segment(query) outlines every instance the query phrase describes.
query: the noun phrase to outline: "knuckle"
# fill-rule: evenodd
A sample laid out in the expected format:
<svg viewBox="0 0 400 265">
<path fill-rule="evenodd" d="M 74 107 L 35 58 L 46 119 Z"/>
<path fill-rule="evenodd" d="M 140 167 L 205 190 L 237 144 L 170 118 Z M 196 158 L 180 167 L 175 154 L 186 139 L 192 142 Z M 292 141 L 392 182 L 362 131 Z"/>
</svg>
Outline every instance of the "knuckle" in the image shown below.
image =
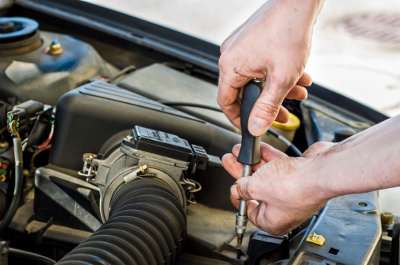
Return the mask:
<svg viewBox="0 0 400 265">
<path fill-rule="evenodd" d="M 326 144 L 326 142 L 317 142 L 313 144 L 313 146 L 312 144 L 310 148 L 316 150 L 314 149 L 319 149 L 325 146 Z"/>
<path fill-rule="evenodd" d="M 220 55 L 219 60 L 220 61 L 218 61 L 220 73 L 220 83 L 223 82 L 232 81 L 230 82 L 242 81 L 243 78 L 247 78 L 247 77 L 251 71 L 236 55 L 227 51 L 226 51 Z"/>
<path fill-rule="evenodd" d="M 221 107 L 222 111 L 224 107 L 225 107 L 223 103 L 223 99 L 221 98 L 220 93 L 218 93 L 217 98 L 217 102 L 220 107 Z"/>
<path fill-rule="evenodd" d="M 271 219 L 266 228 L 267 232 L 268 232 L 275 235 L 280 236 L 285 234 L 286 231 L 287 230 L 282 227 L 282 222 L 278 222 L 277 220 L 273 219 L 272 221 Z"/>
<path fill-rule="evenodd" d="M 257 214 L 254 220 L 254 225 L 259 228 L 263 230 L 266 229 L 263 227 L 265 227 L 264 223 L 265 223 L 261 215 L 260 217 L 260 214 Z"/>
<path fill-rule="evenodd" d="M 247 199 L 249 198 L 249 196 L 247 184 L 249 182 L 245 181 L 238 181 L 236 187 L 237 185 L 237 193 L 239 194 L 240 198 Z"/>
<path fill-rule="evenodd" d="M 289 89 L 293 88 L 297 81 L 298 80 L 295 80 L 294 76 L 289 74 L 282 74 L 278 73 L 280 74 L 272 74 L 274 75 L 270 76 L 271 84 L 271 88 L 275 90 L 282 89 L 289 91 Z"/>
<path fill-rule="evenodd" d="M 226 102 L 223 96 L 222 97 L 220 93 L 218 93 L 217 98 L 217 102 L 219 105 L 222 111 L 225 111 L 227 106 Z"/>
<path fill-rule="evenodd" d="M 219 58 L 219 62 L 218 62 L 220 70 L 225 68 L 225 66 L 229 65 L 230 57 L 226 51 L 224 52 L 223 52 Z"/>
<path fill-rule="evenodd" d="M 236 185 L 232 185 L 230 189 L 230 192 L 233 198 L 237 198 L 237 190 L 235 189 L 237 189 Z"/>
<path fill-rule="evenodd" d="M 276 85 L 277 86 L 284 86 L 284 85 L 289 83 L 290 78 L 289 78 L 285 75 L 279 74 L 275 74 L 271 76 L 271 83 Z"/>
<path fill-rule="evenodd" d="M 235 185 L 232 185 L 230 190 L 231 196 L 235 199 L 239 199 L 243 198 L 243 197 L 240 192 L 237 184 L 233 184 Z"/>
<path fill-rule="evenodd" d="M 271 117 L 275 118 L 279 112 L 280 106 L 279 104 L 274 104 L 270 102 L 260 101 L 254 106 L 254 107 L 256 111 L 260 113 L 264 119 L 265 118 Z"/>
<path fill-rule="evenodd" d="M 247 186 L 247 190 L 248 194 L 252 194 L 253 196 L 251 197 L 255 197 L 254 196 L 257 192 L 258 191 L 258 187 L 256 186 L 259 186 L 255 184 L 254 181 L 249 181 Z"/>
</svg>

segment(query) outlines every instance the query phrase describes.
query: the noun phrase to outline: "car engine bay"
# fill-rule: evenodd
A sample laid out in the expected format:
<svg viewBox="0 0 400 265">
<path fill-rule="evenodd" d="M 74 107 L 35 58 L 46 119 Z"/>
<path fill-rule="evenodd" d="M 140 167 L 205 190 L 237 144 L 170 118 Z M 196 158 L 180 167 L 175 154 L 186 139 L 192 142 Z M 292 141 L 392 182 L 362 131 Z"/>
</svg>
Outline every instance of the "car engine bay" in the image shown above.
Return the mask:
<svg viewBox="0 0 400 265">
<path fill-rule="evenodd" d="M 239 260 L 236 256 L 234 223 L 236 211 L 229 199 L 229 190 L 234 180 L 224 169 L 219 159 L 241 141 L 240 131 L 233 127 L 221 112 L 216 101 L 218 73 L 218 47 L 162 27 L 79 1 L 68 3 L 54 1 L 19 1 L 6 10 L 0 20 L 0 205 L 0 264 L 172 264 L 215 265 L 310 264 L 399 264 L 399 224 L 394 216 L 379 211 L 376 192 L 349 195 L 331 199 L 323 209 L 289 234 L 277 238 L 249 224 L 244 241 L 244 250 Z M 300 121 L 295 130 L 277 125 L 261 139 L 292 156 L 297 155 L 292 146 L 304 151 L 316 141 L 340 141 L 383 120 L 387 117 L 352 100 L 314 84 L 309 89 L 309 98 L 301 102 L 286 100 L 283 105 Z"/>
</svg>

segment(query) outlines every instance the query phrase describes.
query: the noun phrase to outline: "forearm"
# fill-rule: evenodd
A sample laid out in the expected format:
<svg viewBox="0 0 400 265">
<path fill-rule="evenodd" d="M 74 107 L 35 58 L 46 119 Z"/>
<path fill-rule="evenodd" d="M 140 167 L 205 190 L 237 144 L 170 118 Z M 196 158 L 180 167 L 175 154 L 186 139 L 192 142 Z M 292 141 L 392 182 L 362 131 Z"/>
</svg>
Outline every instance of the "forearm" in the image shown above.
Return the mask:
<svg viewBox="0 0 400 265">
<path fill-rule="evenodd" d="M 305 21 L 310 22 L 314 25 L 320 12 L 326 0 L 278 0 L 277 1 L 281 2 L 287 6 L 287 7 L 291 8 L 296 15 L 292 17 L 298 21 Z"/>
<path fill-rule="evenodd" d="M 281 37 L 286 38 L 287 35 L 287 41 L 291 42 L 295 41 L 302 42 L 299 40 L 304 40 L 307 36 L 311 36 L 313 27 L 322 8 L 325 0 L 269 0 L 255 13 L 258 15 L 263 16 L 264 20 L 267 21 L 268 28 L 264 28 L 268 35 L 270 27 L 271 28 L 281 29 Z M 272 20 L 270 18 L 276 16 L 276 19 Z M 270 12 L 267 10 L 274 10 L 274 12 Z M 272 21 L 277 24 L 270 23 Z"/>
<path fill-rule="evenodd" d="M 353 137 L 342 143 L 339 143 L 333 146 L 327 151 L 313 159 L 314 168 L 312 172 L 320 186 L 328 197 L 334 197 L 346 194 L 368 192 L 374 190 L 387 188 L 396 186 L 400 186 L 400 163 L 397 161 L 400 156 L 400 116 L 396 116 Z"/>
</svg>

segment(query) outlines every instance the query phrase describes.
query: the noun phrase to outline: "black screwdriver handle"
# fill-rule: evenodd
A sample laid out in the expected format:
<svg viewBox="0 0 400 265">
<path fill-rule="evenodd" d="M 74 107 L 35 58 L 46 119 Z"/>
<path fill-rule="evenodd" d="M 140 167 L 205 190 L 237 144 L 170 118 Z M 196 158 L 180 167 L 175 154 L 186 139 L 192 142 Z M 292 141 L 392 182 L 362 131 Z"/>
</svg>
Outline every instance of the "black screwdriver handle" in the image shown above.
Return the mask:
<svg viewBox="0 0 400 265">
<path fill-rule="evenodd" d="M 242 134 L 241 149 L 237 161 L 244 164 L 249 165 L 253 165 L 258 163 L 261 161 L 260 156 L 260 137 L 253 137 L 248 130 L 248 125 L 250 113 L 262 90 L 262 82 L 258 80 L 252 80 L 245 85 L 242 97 L 241 108 L 241 126 Z"/>
</svg>

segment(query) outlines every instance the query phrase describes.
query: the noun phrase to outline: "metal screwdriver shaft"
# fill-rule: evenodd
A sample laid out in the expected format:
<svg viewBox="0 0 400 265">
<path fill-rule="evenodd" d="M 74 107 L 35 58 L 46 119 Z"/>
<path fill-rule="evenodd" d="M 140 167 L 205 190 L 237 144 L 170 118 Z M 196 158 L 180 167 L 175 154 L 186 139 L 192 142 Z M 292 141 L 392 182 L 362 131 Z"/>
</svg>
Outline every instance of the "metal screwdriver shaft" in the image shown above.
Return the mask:
<svg viewBox="0 0 400 265">
<path fill-rule="evenodd" d="M 249 116 L 252 109 L 261 92 L 263 82 L 260 80 L 251 80 L 244 88 L 241 105 L 241 122 L 242 136 L 241 149 L 237 161 L 244 164 L 243 177 L 248 176 L 252 174 L 252 165 L 256 164 L 260 162 L 260 137 L 253 137 L 248 130 L 248 126 Z M 239 207 L 239 211 L 236 215 L 236 224 L 235 228 L 237 236 L 237 259 L 240 259 L 242 251 L 242 242 L 247 226 L 248 219 L 247 216 L 247 201 L 241 199 Z"/>
<path fill-rule="evenodd" d="M 237 244 L 236 246 L 237 250 L 237 259 L 240 259 L 241 254 L 242 250 L 242 242 L 245 231 L 246 231 L 248 219 L 247 214 L 247 201 L 244 200 L 240 200 L 239 210 L 236 216 L 236 224 Z M 249 165 L 244 165 L 243 176 L 242 174 L 243 177 L 251 175 L 252 171 L 252 167 Z"/>
</svg>

